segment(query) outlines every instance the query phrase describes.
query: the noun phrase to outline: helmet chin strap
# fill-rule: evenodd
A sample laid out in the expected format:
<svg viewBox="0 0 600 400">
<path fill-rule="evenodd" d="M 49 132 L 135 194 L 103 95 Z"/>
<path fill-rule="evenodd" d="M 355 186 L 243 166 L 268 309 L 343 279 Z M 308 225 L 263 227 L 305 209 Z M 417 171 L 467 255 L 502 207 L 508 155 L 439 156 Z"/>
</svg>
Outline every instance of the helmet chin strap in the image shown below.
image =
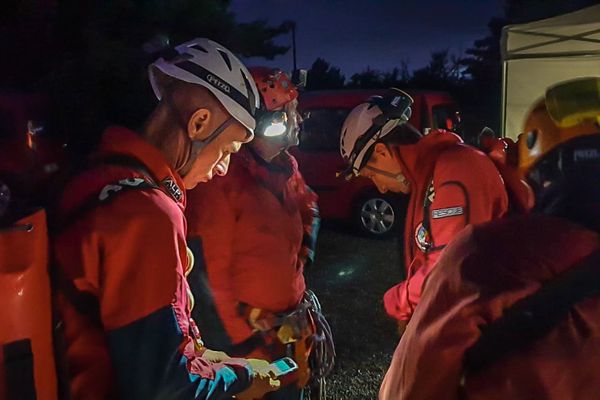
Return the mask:
<svg viewBox="0 0 600 400">
<path fill-rule="evenodd" d="M 181 176 L 187 175 L 191 169 L 192 166 L 203 148 L 204 148 L 216 138 L 220 134 L 235 121 L 232 116 L 227 119 L 219 126 L 206 138 L 202 140 L 192 140 L 192 144 L 188 158 L 186 163 L 179 172 Z"/>
<path fill-rule="evenodd" d="M 393 173 L 383 170 L 367 165 L 366 164 L 364 168 L 376 173 L 393 179 L 397 181 L 402 183 L 407 184 L 409 183 L 405 176 L 400 172 L 398 173 Z"/>
<path fill-rule="evenodd" d="M 213 131 L 207 138 L 200 140 L 192 140 L 192 145 L 186 162 L 178 172 L 182 177 L 187 175 L 202 149 L 210 143 L 221 133 L 236 120 L 230 116 L 226 120 Z M 188 126 L 187 122 L 176 106 L 172 98 L 172 94 L 170 90 L 165 90 L 162 99 L 176 116 L 177 123 L 182 131 L 187 134 L 188 130 Z"/>
</svg>

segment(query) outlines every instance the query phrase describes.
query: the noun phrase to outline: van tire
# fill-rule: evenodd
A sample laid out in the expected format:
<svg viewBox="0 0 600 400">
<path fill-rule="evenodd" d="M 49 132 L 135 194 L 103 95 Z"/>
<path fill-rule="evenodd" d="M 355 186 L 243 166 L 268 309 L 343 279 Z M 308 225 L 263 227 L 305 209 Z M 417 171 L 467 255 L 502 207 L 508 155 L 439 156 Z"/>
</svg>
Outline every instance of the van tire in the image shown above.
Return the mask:
<svg viewBox="0 0 600 400">
<path fill-rule="evenodd" d="M 388 238 L 393 236 L 402 231 L 406 213 L 407 196 L 387 193 L 383 195 L 376 191 L 369 191 L 363 195 L 360 196 L 354 208 L 354 224 L 359 233 L 365 236 L 373 238 Z"/>
</svg>

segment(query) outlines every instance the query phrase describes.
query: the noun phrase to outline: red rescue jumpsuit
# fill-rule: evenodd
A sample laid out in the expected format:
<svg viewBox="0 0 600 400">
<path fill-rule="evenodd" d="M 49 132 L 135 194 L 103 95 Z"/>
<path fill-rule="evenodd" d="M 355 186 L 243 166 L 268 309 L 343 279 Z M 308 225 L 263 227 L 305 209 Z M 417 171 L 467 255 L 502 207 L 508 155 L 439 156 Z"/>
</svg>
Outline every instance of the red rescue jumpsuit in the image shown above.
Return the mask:
<svg viewBox="0 0 600 400">
<path fill-rule="evenodd" d="M 242 304 L 274 313 L 279 313 L 295 309 L 301 301 L 305 288 L 303 273 L 305 260 L 311 257 L 311 245 L 314 241 L 317 205 L 316 196 L 305 183 L 292 156 L 285 152 L 268 164 L 254 154 L 252 148 L 245 147 L 237 154 L 233 155 L 230 170 L 226 176 L 217 178 L 207 185 L 200 185 L 189 193 L 187 214 L 190 238 L 201 237 L 209 286 L 215 301 L 217 311 L 232 345 L 239 344 L 256 333 L 248 322 L 248 316 L 241 313 L 238 305 Z M 282 355 L 272 355 L 266 348 L 260 347 L 250 353 L 251 357 L 271 359 Z"/>
<path fill-rule="evenodd" d="M 189 267 L 186 246 L 185 195 L 181 178 L 169 167 L 162 153 L 131 131 L 114 126 L 104 134 L 98 157 L 115 156 L 133 158 L 142 164 L 160 187 L 156 189 L 126 191 L 113 184 L 126 178 L 144 178 L 144 173 L 127 165 L 99 164 L 79 175 L 67 186 L 60 208 L 61 215 L 65 217 L 91 199 L 111 191 L 121 191 L 110 201 L 87 210 L 66 226 L 54 242 L 55 255 L 63 281 L 59 302 L 64 325 L 72 399 L 151 399 L 158 398 L 181 399 L 205 399 L 228 398 L 249 386 L 251 369 L 244 360 L 233 359 L 221 364 L 208 362 L 201 357 L 203 351 L 195 349 L 193 336 L 190 332 L 190 304 L 184 270 Z"/>
<path fill-rule="evenodd" d="M 394 318 L 404 321 L 409 320 L 420 298 L 423 285 L 445 246 L 463 229 L 468 225 L 489 221 L 503 216 L 508 208 L 508 200 L 504 183 L 492 161 L 480 151 L 463 143 L 459 137 L 447 131 L 437 130 L 431 132 L 415 144 L 394 146 L 393 150 L 412 189 L 408 206 L 405 230 L 405 263 L 407 270 L 407 279 L 387 291 L 384 297 L 384 303 L 387 313 Z"/>
</svg>

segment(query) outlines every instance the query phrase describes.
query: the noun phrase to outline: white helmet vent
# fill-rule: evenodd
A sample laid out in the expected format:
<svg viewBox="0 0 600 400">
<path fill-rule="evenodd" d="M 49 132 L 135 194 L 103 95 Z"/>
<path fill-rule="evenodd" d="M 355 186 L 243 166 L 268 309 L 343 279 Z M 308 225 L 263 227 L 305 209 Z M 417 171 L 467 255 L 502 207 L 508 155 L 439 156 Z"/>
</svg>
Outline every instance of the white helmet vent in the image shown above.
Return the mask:
<svg viewBox="0 0 600 400">
<path fill-rule="evenodd" d="M 149 67 L 150 79 L 152 86 L 157 98 L 162 99 L 160 83 L 154 75 L 158 70 L 169 76 L 182 81 L 203 86 L 208 89 L 225 108 L 233 118 L 246 127 L 249 131 L 253 132 L 256 126 L 255 113 L 260 104 L 257 89 L 246 68 L 237 57 L 226 48 L 208 39 L 198 38 L 175 47 L 172 51 L 157 60 Z"/>
<path fill-rule="evenodd" d="M 218 50 L 219 53 L 224 60 L 227 66 L 230 71 L 232 70 L 232 65 L 230 60 L 227 54 L 228 53 L 223 52 L 222 50 Z"/>
</svg>

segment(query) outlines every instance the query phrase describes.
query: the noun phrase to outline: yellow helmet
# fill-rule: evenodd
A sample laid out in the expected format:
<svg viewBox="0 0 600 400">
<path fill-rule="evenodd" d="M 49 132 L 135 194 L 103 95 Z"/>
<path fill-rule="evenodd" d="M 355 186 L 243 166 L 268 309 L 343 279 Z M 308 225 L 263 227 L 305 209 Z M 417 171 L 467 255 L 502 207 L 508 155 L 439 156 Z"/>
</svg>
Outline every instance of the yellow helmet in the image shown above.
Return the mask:
<svg viewBox="0 0 600 400">
<path fill-rule="evenodd" d="M 519 148 L 519 167 L 522 173 L 526 174 L 548 153 L 559 146 L 578 137 L 600 134 L 600 129 L 598 124 L 600 120 L 600 78 L 594 77 L 562 82 L 548 89 L 544 98 L 536 102 L 529 112 L 524 125 L 524 133 L 519 136 L 518 144 Z"/>
</svg>

